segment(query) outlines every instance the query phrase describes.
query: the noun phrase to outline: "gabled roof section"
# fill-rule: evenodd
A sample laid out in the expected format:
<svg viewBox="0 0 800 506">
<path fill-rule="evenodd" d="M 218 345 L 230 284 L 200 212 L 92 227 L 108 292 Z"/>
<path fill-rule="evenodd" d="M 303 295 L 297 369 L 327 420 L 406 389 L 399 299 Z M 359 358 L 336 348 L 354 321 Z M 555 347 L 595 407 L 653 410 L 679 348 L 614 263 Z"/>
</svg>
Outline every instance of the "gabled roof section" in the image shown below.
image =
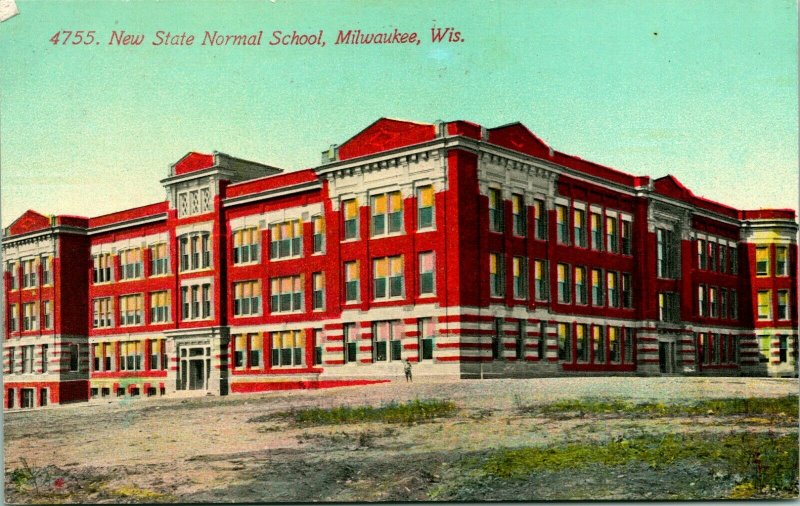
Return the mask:
<svg viewBox="0 0 800 506">
<path fill-rule="evenodd" d="M 655 192 L 662 195 L 694 205 L 699 208 L 721 214 L 735 219 L 739 219 L 739 211 L 734 208 L 706 198 L 696 195 L 671 174 L 663 177 L 656 179 L 653 186 Z"/>
<path fill-rule="evenodd" d="M 339 146 L 338 151 L 338 160 L 346 160 L 432 140 L 436 137 L 436 125 L 427 123 L 421 123 L 385 118 L 381 118 L 376 121 Z"/>
<path fill-rule="evenodd" d="M 6 228 L 6 235 L 10 236 L 15 235 L 19 235 L 48 228 L 51 226 L 51 217 L 44 215 L 33 210 L 28 210 Z"/>
<path fill-rule="evenodd" d="M 174 165 L 174 175 L 180 175 L 195 171 L 209 168 L 214 166 L 215 162 L 214 155 L 195 152 L 189 152 L 177 162 Z"/>
<path fill-rule="evenodd" d="M 512 123 L 489 129 L 488 132 L 488 142 L 492 144 L 500 146 L 530 155 L 539 158 L 548 158 L 552 152 L 547 144 L 529 130 L 526 126 L 519 122 Z"/>
</svg>

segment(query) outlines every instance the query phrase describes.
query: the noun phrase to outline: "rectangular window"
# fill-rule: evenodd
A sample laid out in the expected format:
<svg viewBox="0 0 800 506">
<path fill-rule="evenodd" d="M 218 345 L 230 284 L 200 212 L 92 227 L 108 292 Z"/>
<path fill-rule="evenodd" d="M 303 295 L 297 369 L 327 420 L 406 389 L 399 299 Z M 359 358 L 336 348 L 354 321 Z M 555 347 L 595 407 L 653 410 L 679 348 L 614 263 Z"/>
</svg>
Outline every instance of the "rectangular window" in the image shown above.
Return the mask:
<svg viewBox="0 0 800 506">
<path fill-rule="evenodd" d="M 575 328 L 576 338 L 577 361 L 585 363 L 589 361 L 589 350 L 587 326 L 586 324 L 577 324 Z"/>
<path fill-rule="evenodd" d="M 243 264 L 256 262 L 260 262 L 260 230 L 256 227 L 251 227 L 233 231 L 233 264 Z"/>
<path fill-rule="evenodd" d="M 512 260 L 513 268 L 513 294 L 515 299 L 527 299 L 528 295 L 527 278 L 528 280 L 527 269 L 527 259 L 524 257 L 519 257 L 515 256 Z"/>
<path fill-rule="evenodd" d="M 6 271 L 10 279 L 10 290 L 15 290 L 19 287 L 18 270 L 16 264 L 13 262 L 8 262 L 6 266 Z"/>
<path fill-rule="evenodd" d="M 535 199 L 534 202 L 534 229 L 535 239 L 540 240 L 547 240 L 547 221 L 545 204 L 543 200 Z"/>
<path fill-rule="evenodd" d="M 421 360 L 433 360 L 434 338 L 434 326 L 432 318 L 420 318 L 418 321 L 418 333 L 420 341 L 419 344 L 420 356 Z"/>
<path fill-rule="evenodd" d="M 419 295 L 431 295 L 435 293 L 435 258 L 433 252 L 424 252 L 419 254 Z"/>
<path fill-rule="evenodd" d="M 303 292 L 303 282 L 302 275 L 271 278 L 271 292 L 270 307 L 272 313 L 298 312 L 303 310 L 302 306 L 304 297 Z"/>
<path fill-rule="evenodd" d="M 318 366 L 323 364 L 323 333 L 322 329 L 313 329 L 314 354 L 314 365 Z"/>
<path fill-rule="evenodd" d="M 300 330 L 293 331 L 272 332 L 272 367 L 298 367 L 304 365 L 304 358 L 305 336 L 304 331 Z"/>
<path fill-rule="evenodd" d="M 569 244 L 569 235 L 568 212 L 568 207 L 563 205 L 556 205 L 556 207 L 557 242 L 560 244 Z"/>
<path fill-rule="evenodd" d="M 788 276 L 789 272 L 788 267 L 788 248 L 784 246 L 776 246 L 776 276 Z"/>
<path fill-rule="evenodd" d="M 234 298 L 234 316 L 248 316 L 261 314 L 261 282 L 258 280 L 239 282 L 233 284 Z"/>
<path fill-rule="evenodd" d="M 22 288 L 29 288 L 36 287 L 38 284 L 37 280 L 38 268 L 38 260 L 26 260 L 22 261 L 23 277 Z"/>
<path fill-rule="evenodd" d="M 350 199 L 342 202 L 343 228 L 344 240 L 354 239 L 358 238 L 358 211 L 359 209 L 357 199 Z"/>
<path fill-rule="evenodd" d="M 49 330 L 53 328 L 52 302 L 48 300 L 43 302 L 43 328 Z"/>
<path fill-rule="evenodd" d="M 723 244 L 719 244 L 718 251 L 719 272 L 723 273 L 727 273 L 729 270 L 727 262 L 727 253 L 728 247 Z"/>
<path fill-rule="evenodd" d="M 512 204 L 513 234 L 520 237 L 523 237 L 527 235 L 527 226 L 526 213 L 527 209 L 523 195 L 513 194 L 511 198 Z"/>
<path fill-rule="evenodd" d="M 664 229 L 656 229 L 657 241 L 657 276 L 660 278 L 676 278 L 679 270 L 678 251 L 675 242 L 675 237 L 673 231 Z"/>
<path fill-rule="evenodd" d="M 323 273 L 312 273 L 312 306 L 313 310 L 320 310 L 324 309 L 324 291 L 325 285 Z"/>
<path fill-rule="evenodd" d="M 592 249 L 599 251 L 603 250 L 603 235 L 602 218 L 601 214 L 597 213 L 591 213 L 590 216 L 591 233 L 591 237 Z"/>
<path fill-rule="evenodd" d="M 771 291 L 767 290 L 765 291 L 758 291 L 757 297 L 758 317 L 759 320 L 769 320 L 772 318 L 771 313 L 771 304 L 772 302 Z"/>
<path fill-rule="evenodd" d="M 16 369 L 15 362 L 15 348 L 11 347 L 12 348 L 6 348 L 8 356 L 8 363 L 7 374 L 15 374 Z"/>
<path fill-rule="evenodd" d="M 113 299 L 109 297 L 104 298 L 93 299 L 93 328 L 105 328 L 113 326 L 113 316 L 114 310 L 113 303 Z"/>
<path fill-rule="evenodd" d="M 570 267 L 565 264 L 557 264 L 557 277 L 558 303 L 567 304 L 571 302 L 570 291 L 571 286 L 570 275 Z"/>
<path fill-rule="evenodd" d="M 786 320 L 790 319 L 789 308 L 789 290 L 778 290 L 777 294 L 778 298 L 778 305 L 777 309 L 778 313 L 778 320 Z"/>
<path fill-rule="evenodd" d="M 417 188 L 417 230 L 432 228 L 434 224 L 434 190 L 432 186 L 429 185 Z"/>
<path fill-rule="evenodd" d="M 93 256 L 93 283 L 104 283 L 113 281 L 113 258 L 111 254 L 106 253 Z"/>
<path fill-rule="evenodd" d="M 707 288 L 703 285 L 698 285 L 698 316 L 707 316 L 706 293 Z"/>
<path fill-rule="evenodd" d="M 629 309 L 633 307 L 633 300 L 632 279 L 631 274 L 627 273 L 622 273 L 622 303 L 624 308 Z"/>
<path fill-rule="evenodd" d="M 262 368 L 262 340 L 260 335 L 256 333 L 257 334 L 248 334 L 247 336 L 249 347 L 248 368 Z"/>
<path fill-rule="evenodd" d="M 732 289 L 730 292 L 730 319 L 738 319 L 738 302 L 737 291 Z"/>
<path fill-rule="evenodd" d="M 680 318 L 679 310 L 680 312 L 678 294 L 673 292 L 659 292 L 658 296 L 659 308 L 659 317 L 660 321 L 669 322 L 678 322 Z"/>
<path fill-rule="evenodd" d="M 38 330 L 38 304 L 34 303 L 26 303 L 22 305 L 23 311 L 23 331 L 29 331 Z"/>
<path fill-rule="evenodd" d="M 402 196 L 400 191 L 387 193 L 378 195 L 371 196 L 371 236 L 377 236 L 400 232 L 402 231 L 403 219 L 403 205 Z"/>
<path fill-rule="evenodd" d="M 592 305 L 597 306 L 602 306 L 605 304 L 604 299 L 604 292 L 602 271 L 598 269 L 592 269 L 591 273 L 592 279 L 591 278 L 592 292 Z"/>
<path fill-rule="evenodd" d="M 164 323 L 170 321 L 171 299 L 169 291 L 160 291 L 150 293 L 150 317 L 151 323 Z"/>
<path fill-rule="evenodd" d="M 358 335 L 356 325 L 353 323 L 347 323 L 343 325 L 343 341 L 344 339 L 343 353 L 344 363 L 355 363 L 357 360 L 357 355 Z"/>
<path fill-rule="evenodd" d="M 143 269 L 142 250 L 139 248 L 133 248 L 120 252 L 119 256 L 120 260 L 120 280 L 137 279 L 143 277 Z"/>
<path fill-rule="evenodd" d="M 632 255 L 632 222 L 622 218 L 621 223 L 622 224 L 621 231 L 621 239 L 622 253 L 626 255 Z"/>
<path fill-rule="evenodd" d="M 729 247 L 730 264 L 731 274 L 738 274 L 738 251 L 736 246 Z"/>
<path fill-rule="evenodd" d="M 48 373 L 49 353 L 49 344 L 41 344 L 41 354 L 42 358 L 41 373 Z"/>
<path fill-rule="evenodd" d="M 721 287 L 720 291 L 719 302 L 719 307 L 720 309 L 719 314 L 720 318 L 724 319 L 728 319 L 728 304 L 727 306 L 728 298 L 728 294 L 727 289 Z"/>
<path fill-rule="evenodd" d="M 43 255 L 40 259 L 42 271 L 42 285 L 51 285 L 53 282 L 52 257 L 47 255 Z"/>
<path fill-rule="evenodd" d="M 698 265 L 699 269 L 707 269 L 707 252 L 706 241 L 702 239 L 698 239 L 697 242 L 698 261 Z"/>
<path fill-rule="evenodd" d="M 633 363 L 634 349 L 634 332 L 633 328 L 625 328 L 624 330 L 625 334 L 624 339 L 624 363 Z"/>
<path fill-rule="evenodd" d="M 713 271 L 717 271 L 716 259 L 717 243 L 709 241 L 708 244 L 708 266 L 709 270 Z"/>
<path fill-rule="evenodd" d="M 30 374 L 34 372 L 33 366 L 34 362 L 34 352 L 35 346 L 31 345 L 27 346 L 21 346 L 22 354 L 22 365 L 21 374 Z"/>
<path fill-rule="evenodd" d="M 166 243 L 160 243 L 149 247 L 150 255 L 150 275 L 153 276 L 164 275 L 169 273 L 169 257 Z"/>
<path fill-rule="evenodd" d="M 586 247 L 586 213 L 584 210 L 575 208 L 573 211 L 573 232 L 575 245 L 579 247 Z"/>
<path fill-rule="evenodd" d="M 534 260 L 534 270 L 535 296 L 536 300 L 542 300 L 544 301 L 549 300 L 549 282 L 547 260 Z"/>
<path fill-rule="evenodd" d="M 374 362 L 387 361 L 397 361 L 402 360 L 402 337 L 403 333 L 402 329 L 403 325 L 400 320 L 375 322 L 373 325 L 373 335 L 372 358 Z"/>
<path fill-rule="evenodd" d="M 588 303 L 588 295 L 586 275 L 586 267 L 575 267 L 575 302 L 578 304 L 584 305 Z"/>
<path fill-rule="evenodd" d="M 313 253 L 322 253 L 325 249 L 325 221 L 322 215 L 312 216 L 313 242 Z"/>
<path fill-rule="evenodd" d="M 404 292 L 403 271 L 403 260 L 402 256 L 396 256 L 373 259 L 373 295 L 375 300 L 380 299 L 402 297 Z"/>
<path fill-rule="evenodd" d="M 606 246 L 608 251 L 614 253 L 618 253 L 618 242 L 617 219 L 614 217 L 606 217 Z"/>
<path fill-rule="evenodd" d="M 570 335 L 570 328 L 568 324 L 564 323 L 557 323 L 558 347 L 558 357 L 560 361 L 567 362 L 572 362 L 572 351 Z"/>
<path fill-rule="evenodd" d="M 150 370 L 166 370 L 168 363 L 166 357 L 166 341 L 163 339 L 155 339 L 150 342 Z M 100 349 L 102 345 L 97 345 L 96 349 Z"/>
<path fill-rule="evenodd" d="M 344 262 L 345 284 L 345 302 L 356 302 L 360 300 L 359 273 L 359 266 L 357 261 Z"/>
<path fill-rule="evenodd" d="M 143 361 L 144 353 L 142 341 L 129 341 L 120 343 L 120 370 L 127 371 L 139 371 L 143 370 Z"/>
<path fill-rule="evenodd" d="M 206 232 L 183 235 L 179 238 L 180 270 L 185 271 L 209 268 L 211 265 L 211 255 L 210 234 Z"/>
<path fill-rule="evenodd" d="M 621 362 L 621 347 L 620 330 L 618 327 L 608 326 L 608 337 L 610 360 L 611 363 L 615 363 L 617 364 Z"/>
<path fill-rule="evenodd" d="M 601 364 L 606 362 L 606 343 L 602 326 L 598 325 L 594 325 L 592 328 L 593 338 L 593 343 L 594 363 Z"/>
<path fill-rule="evenodd" d="M 302 255 L 302 222 L 299 220 L 291 220 L 279 223 L 270 225 L 271 236 L 270 249 L 270 259 L 294 258 Z"/>
<path fill-rule="evenodd" d="M 488 189 L 489 211 L 489 229 L 493 232 L 503 232 L 503 204 L 502 193 L 499 189 Z"/>
<path fill-rule="evenodd" d="M 714 287 L 710 287 L 708 291 L 709 295 L 709 309 L 710 309 L 709 313 L 710 317 L 714 318 L 718 318 L 718 306 L 717 289 Z"/>
<path fill-rule="evenodd" d="M 132 295 L 120 296 L 119 300 L 120 304 L 120 326 L 139 325 L 143 324 L 143 294 L 134 294 Z"/>
<path fill-rule="evenodd" d="M 15 303 L 9 306 L 9 332 L 15 332 L 19 329 L 18 320 L 19 318 L 18 307 Z"/>
<path fill-rule="evenodd" d="M 769 247 L 756 247 L 756 276 L 769 276 L 769 266 L 770 262 L 769 253 Z"/>
<path fill-rule="evenodd" d="M 211 308 L 211 286 L 208 282 L 202 285 L 182 286 L 181 292 L 182 319 L 186 320 L 197 319 L 206 319 L 212 317 Z"/>
<path fill-rule="evenodd" d="M 179 239 L 179 251 L 180 263 L 179 267 L 181 272 L 190 270 L 190 261 L 191 251 L 189 243 L 189 236 L 180 236 Z"/>
<path fill-rule="evenodd" d="M 503 258 L 500 254 L 494 253 L 489 253 L 490 273 L 490 295 L 493 297 L 504 297 L 504 271 Z"/>
<path fill-rule="evenodd" d="M 608 302 L 610 307 L 620 307 L 620 302 L 618 280 L 619 274 L 616 272 L 607 272 L 607 280 Z"/>
</svg>

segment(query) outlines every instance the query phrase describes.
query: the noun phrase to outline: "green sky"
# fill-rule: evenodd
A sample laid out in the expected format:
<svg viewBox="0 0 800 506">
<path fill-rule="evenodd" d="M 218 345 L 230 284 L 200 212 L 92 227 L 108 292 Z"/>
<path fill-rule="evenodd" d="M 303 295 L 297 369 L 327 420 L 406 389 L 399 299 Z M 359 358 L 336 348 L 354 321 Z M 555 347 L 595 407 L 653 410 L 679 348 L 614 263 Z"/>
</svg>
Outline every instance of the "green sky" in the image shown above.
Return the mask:
<svg viewBox="0 0 800 506">
<path fill-rule="evenodd" d="M 341 142 L 381 116 L 427 121 L 465 119 L 492 126 L 519 120 L 556 149 L 630 172 L 658 177 L 670 172 L 699 194 L 739 207 L 798 207 L 797 9 L 793 1 L 458 1 L 182 1 L 17 1 L 21 15 L 0 24 L 0 156 L 3 226 L 30 207 L 44 212 L 94 215 L 161 200 L 165 196 L 158 180 L 166 175 L 167 166 L 190 150 L 219 151 L 291 169 L 314 166 L 327 145 Z M 152 47 L 157 29 L 202 36 L 205 30 L 234 34 L 264 31 L 264 47 Z M 350 28 L 366 31 L 416 31 L 424 41 L 418 46 L 334 46 L 336 31 Z M 327 47 L 267 47 L 273 30 L 326 33 Z M 48 41 L 58 30 L 95 30 L 99 45 L 54 45 Z M 430 44 L 430 28 L 451 26 L 462 32 L 465 42 L 446 45 Z M 116 47 L 107 45 L 113 29 L 146 35 L 141 47 Z"/>
</svg>

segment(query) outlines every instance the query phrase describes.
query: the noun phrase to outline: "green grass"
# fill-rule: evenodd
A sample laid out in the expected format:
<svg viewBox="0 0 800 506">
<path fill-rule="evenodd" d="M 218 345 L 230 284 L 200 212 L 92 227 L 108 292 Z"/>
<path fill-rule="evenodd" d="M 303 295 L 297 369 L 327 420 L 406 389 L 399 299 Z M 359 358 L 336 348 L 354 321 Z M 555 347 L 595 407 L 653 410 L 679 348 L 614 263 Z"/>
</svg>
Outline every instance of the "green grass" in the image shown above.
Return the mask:
<svg viewBox="0 0 800 506">
<path fill-rule="evenodd" d="M 740 433 L 720 437 L 707 434 L 647 436 L 611 442 L 602 445 L 583 443 L 554 447 L 499 450 L 488 457 L 480 467 L 485 474 L 502 478 L 511 478 L 525 476 L 537 471 L 560 471 L 568 469 L 578 469 L 595 464 L 617 467 L 634 462 L 644 462 L 654 469 L 661 469 L 678 461 L 684 460 L 724 466 L 731 475 L 739 474 L 744 481 L 731 492 L 735 499 L 757 495 L 763 489 L 798 495 L 798 434 L 778 436 L 770 432 L 766 434 Z"/>
<path fill-rule="evenodd" d="M 288 420 L 302 426 L 331 425 L 365 422 L 408 423 L 427 421 L 437 418 L 451 416 L 456 412 L 456 406 L 452 401 L 432 400 L 415 400 L 400 404 L 394 402 L 378 407 L 365 406 L 357 407 L 342 406 L 328 409 L 316 408 L 293 410 L 252 418 L 250 422 L 260 422 L 279 419 Z"/>
<path fill-rule="evenodd" d="M 662 417 L 677 416 L 693 416 L 711 414 L 718 416 L 746 415 L 783 416 L 796 420 L 798 416 L 798 395 L 775 398 L 731 398 L 706 400 L 689 403 L 672 403 L 650 402 L 638 403 L 616 400 L 591 399 L 566 400 L 540 406 L 522 406 L 517 410 L 524 413 L 551 415 L 580 412 L 587 414 L 620 414 L 638 416 Z"/>
</svg>

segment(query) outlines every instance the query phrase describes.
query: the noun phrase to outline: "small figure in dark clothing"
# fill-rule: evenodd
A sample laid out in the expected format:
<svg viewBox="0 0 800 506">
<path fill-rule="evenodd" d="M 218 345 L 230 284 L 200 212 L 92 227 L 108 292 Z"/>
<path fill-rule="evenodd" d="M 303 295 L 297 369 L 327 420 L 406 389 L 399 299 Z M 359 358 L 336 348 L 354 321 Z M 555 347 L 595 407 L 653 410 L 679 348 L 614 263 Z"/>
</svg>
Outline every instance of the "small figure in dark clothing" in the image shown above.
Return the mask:
<svg viewBox="0 0 800 506">
<path fill-rule="evenodd" d="M 411 382 L 412 380 L 412 367 L 410 362 L 407 358 L 405 361 L 404 367 L 405 377 L 407 382 Z"/>
</svg>

